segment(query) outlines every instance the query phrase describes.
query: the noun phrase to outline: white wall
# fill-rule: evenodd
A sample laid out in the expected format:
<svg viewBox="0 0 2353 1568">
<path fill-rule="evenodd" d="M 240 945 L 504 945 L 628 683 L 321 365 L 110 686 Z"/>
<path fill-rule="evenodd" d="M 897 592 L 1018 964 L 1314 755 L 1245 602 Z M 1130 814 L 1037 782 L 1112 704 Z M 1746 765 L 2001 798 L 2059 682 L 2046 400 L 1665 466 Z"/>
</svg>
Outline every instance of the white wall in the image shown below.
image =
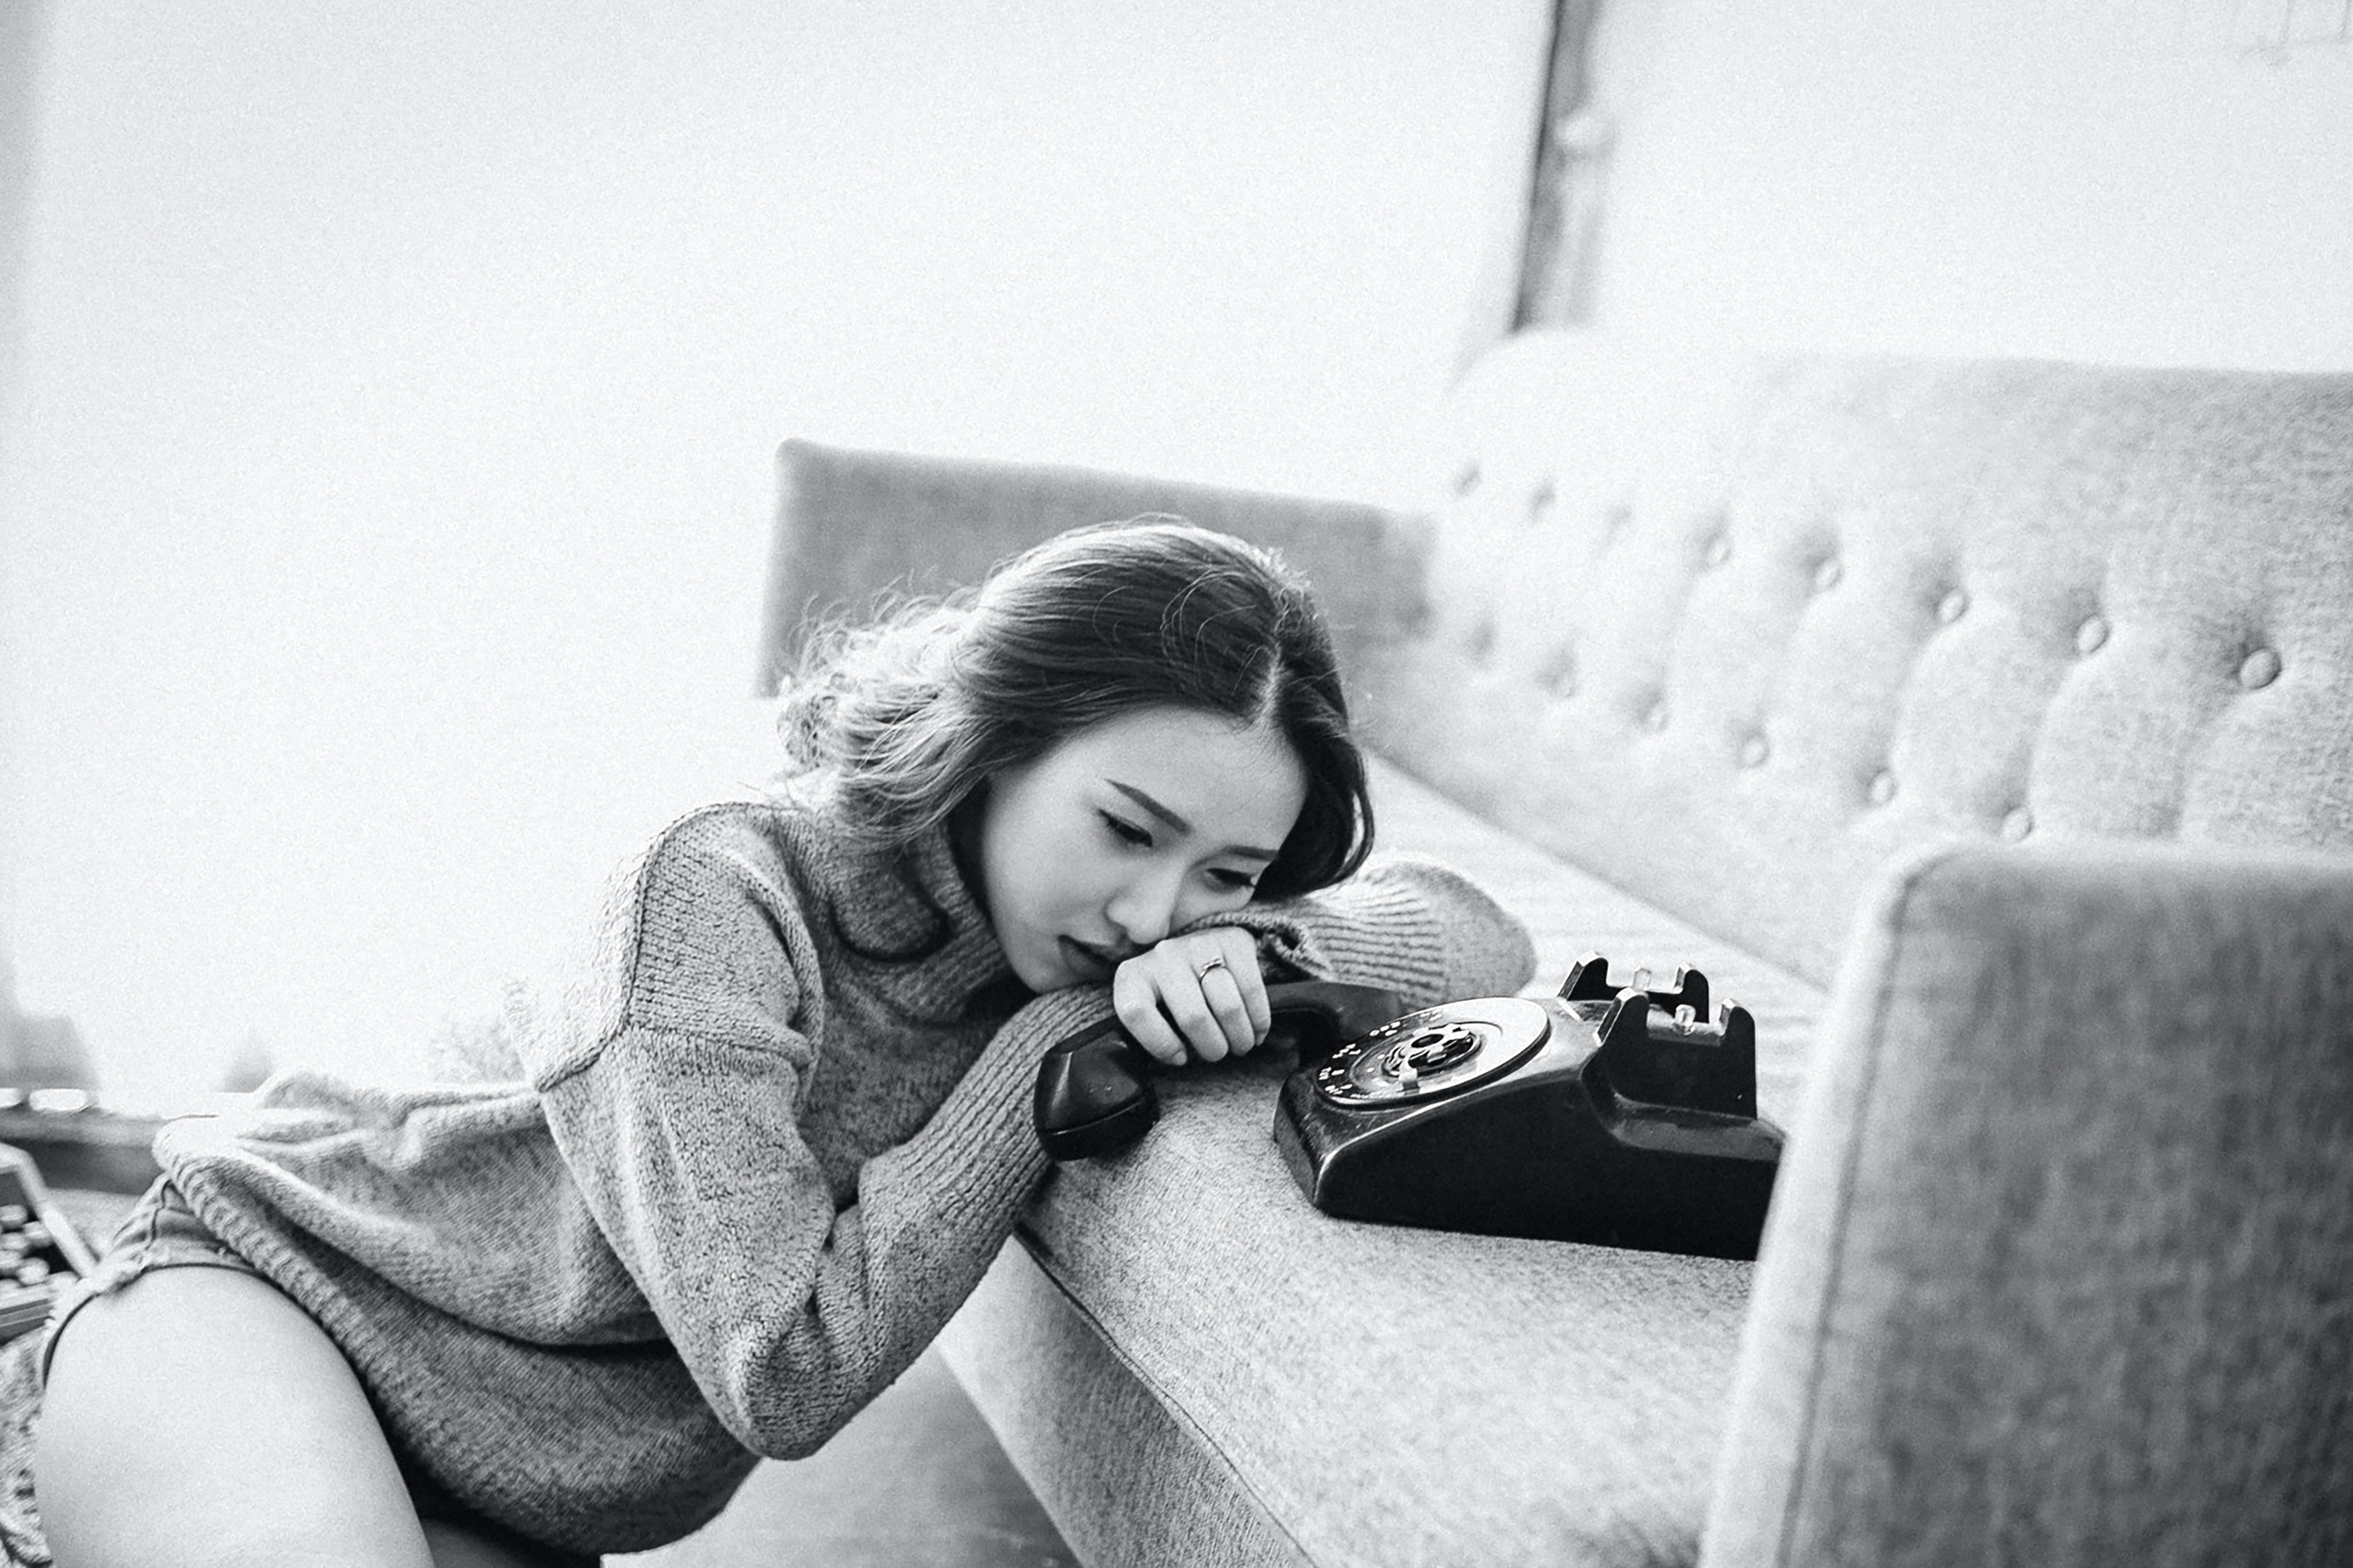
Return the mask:
<svg viewBox="0 0 2353 1568">
<path fill-rule="evenodd" d="M 1444 384 L 1493 216 L 1507 203 L 1546 26 L 1541 0 L 938 5 L 904 0 L 539 4 L 69 0 L 56 5 L 43 72 L 24 287 L 26 354 L 0 426 L 5 648 L 16 669 L 19 962 L 26 1006 L 73 1016 L 118 1090 L 199 1089 L 248 1037 L 289 1059 L 405 1072 L 432 1023 L 551 958 L 613 859 L 672 807 L 739 776 L 774 446 L 785 437 L 1107 465 L 1307 491 L 1394 495 L 1422 407 Z"/>
<path fill-rule="evenodd" d="M 4 407 L 18 370 L 21 278 L 32 163 L 29 148 L 39 61 L 47 36 L 47 0 L 22 0 L 0 7 L 0 407 Z M 16 809 L 22 727 L 4 616 L 0 616 L 0 1043 L 14 1047 L 16 897 L 21 826 Z M 0 612 L 9 603 L 9 563 L 5 532 L 0 532 Z"/>
<path fill-rule="evenodd" d="M 1630 0 L 1604 6 L 1597 94 L 1619 127 L 1600 247 L 1597 318 L 1607 328 L 1668 334 L 1731 331 L 1776 344 L 2295 369 L 2353 369 L 2353 47 L 2340 0 L 2077 0 L 2064 6 L 1961 0 L 1794 0 L 1769 7 L 1727 0 Z"/>
</svg>

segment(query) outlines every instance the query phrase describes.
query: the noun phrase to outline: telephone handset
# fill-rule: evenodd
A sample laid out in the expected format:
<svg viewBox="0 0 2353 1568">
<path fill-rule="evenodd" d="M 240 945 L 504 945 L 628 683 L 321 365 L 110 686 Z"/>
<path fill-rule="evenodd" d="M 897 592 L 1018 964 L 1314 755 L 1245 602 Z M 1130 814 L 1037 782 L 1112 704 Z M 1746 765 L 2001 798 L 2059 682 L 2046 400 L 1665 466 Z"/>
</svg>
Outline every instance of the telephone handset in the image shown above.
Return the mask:
<svg viewBox="0 0 2353 1568">
<path fill-rule="evenodd" d="M 1784 1139 L 1779 1129 L 1757 1116 L 1754 1021 L 1742 1006 L 1711 1003 L 1705 976 L 1684 967 L 1670 988 L 1612 984 L 1606 958 L 1588 952 L 1554 997 L 1482 997 L 1403 1014 L 1390 993 L 1330 982 L 1269 987 L 1279 1017 L 1299 1030 L 1301 1064 L 1282 1085 L 1273 1139 L 1303 1190 L 1317 1208 L 1339 1216 L 1440 1228 L 1740 1258 L 1755 1258 Z M 1039 1132 L 1050 1156 L 1062 1161 L 1113 1152 L 1140 1138 L 1158 1116 L 1145 1055 L 1110 1021 L 1057 1046 L 1041 1063 L 1035 1107 Z"/>
<path fill-rule="evenodd" d="M 1035 1095 L 1034 1121 L 1045 1152 L 1056 1161 L 1092 1158 L 1119 1152 L 1140 1139 L 1159 1118 L 1158 1100 L 1148 1072 L 1152 1058 L 1128 1037 L 1115 1017 L 1107 1019 L 1054 1046 L 1040 1062 Z M 1297 1034 L 1303 1060 L 1323 1056 L 1398 1016 L 1404 1008 L 1394 993 L 1379 987 L 1313 981 L 1270 984 L 1266 993 L 1276 1033 L 1288 1029 Z"/>
</svg>

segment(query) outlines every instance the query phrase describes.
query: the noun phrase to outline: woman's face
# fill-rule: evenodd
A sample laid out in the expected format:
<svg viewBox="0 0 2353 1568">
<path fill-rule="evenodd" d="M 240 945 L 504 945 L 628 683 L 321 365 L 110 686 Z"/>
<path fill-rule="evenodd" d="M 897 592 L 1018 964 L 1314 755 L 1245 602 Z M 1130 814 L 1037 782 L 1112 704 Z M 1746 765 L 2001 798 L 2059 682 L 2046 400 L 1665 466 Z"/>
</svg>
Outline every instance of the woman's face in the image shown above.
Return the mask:
<svg viewBox="0 0 2353 1568">
<path fill-rule="evenodd" d="M 1117 964 L 1198 919 L 1245 905 L 1298 817 L 1307 792 L 1304 770 L 1288 743 L 1268 727 L 1247 729 L 1196 710 L 1165 707 L 1139 710 L 1092 725 L 1032 762 L 1000 772 L 989 781 L 977 835 L 983 896 L 996 934 L 1016 975 L 1038 993 L 1109 978 Z"/>
</svg>

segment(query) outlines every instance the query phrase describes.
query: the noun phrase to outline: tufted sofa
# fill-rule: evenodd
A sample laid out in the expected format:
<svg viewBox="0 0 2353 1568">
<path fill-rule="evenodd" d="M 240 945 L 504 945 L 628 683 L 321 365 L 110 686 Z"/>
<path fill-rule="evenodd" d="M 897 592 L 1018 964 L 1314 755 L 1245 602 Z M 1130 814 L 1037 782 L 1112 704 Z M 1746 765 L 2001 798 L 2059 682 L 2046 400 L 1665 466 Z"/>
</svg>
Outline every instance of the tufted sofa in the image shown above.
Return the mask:
<svg viewBox="0 0 2353 1568">
<path fill-rule="evenodd" d="M 1129 1154 L 1061 1169 L 943 1344 L 949 1361 L 1073 1546 L 1092 1563 L 1538 1564 L 2340 1563 L 2353 1560 L 2353 377 L 1681 353 L 1547 331 L 1506 340 L 1464 377 L 1441 424 L 1430 505 L 1390 510 L 1065 470 L 786 446 L 768 637 L 787 645 L 803 612 L 902 578 L 936 587 L 1068 522 L 1168 510 L 1271 542 L 1318 582 L 1336 618 L 1376 766 L 1382 842 L 1461 865 L 1530 922 L 1546 988 L 1587 948 L 1626 963 L 1695 963 L 1758 1017 L 1761 1110 L 1790 1133 L 1761 1259 L 1748 1263 L 1339 1222 L 1307 1205 L 1270 1143 L 1280 1060 L 1166 1079 L 1163 1123 Z"/>
</svg>

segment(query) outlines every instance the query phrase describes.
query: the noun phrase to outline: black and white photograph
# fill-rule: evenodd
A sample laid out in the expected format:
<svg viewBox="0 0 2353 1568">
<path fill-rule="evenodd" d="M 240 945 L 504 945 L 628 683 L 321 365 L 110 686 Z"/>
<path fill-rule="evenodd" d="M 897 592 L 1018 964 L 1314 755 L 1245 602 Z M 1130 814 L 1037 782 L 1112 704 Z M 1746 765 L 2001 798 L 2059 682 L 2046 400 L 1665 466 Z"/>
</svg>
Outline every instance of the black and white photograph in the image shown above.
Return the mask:
<svg viewBox="0 0 2353 1568">
<path fill-rule="evenodd" d="M 0 1568 L 2345 1568 L 2353 1563 L 2353 0 L 0 0 Z"/>
</svg>

